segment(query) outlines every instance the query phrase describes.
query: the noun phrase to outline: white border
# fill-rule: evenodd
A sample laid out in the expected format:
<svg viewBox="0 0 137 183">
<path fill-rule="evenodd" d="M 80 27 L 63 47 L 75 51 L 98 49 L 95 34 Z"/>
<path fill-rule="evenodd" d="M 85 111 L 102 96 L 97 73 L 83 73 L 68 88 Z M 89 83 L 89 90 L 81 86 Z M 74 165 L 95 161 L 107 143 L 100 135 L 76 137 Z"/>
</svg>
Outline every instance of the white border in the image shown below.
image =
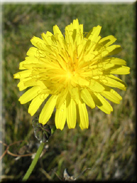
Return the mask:
<svg viewBox="0 0 137 183">
<path fill-rule="evenodd" d="M 3 3 L 133 3 L 137 1 L 135 0 L 0 0 L 0 5 Z M 2 134 L 1 130 L 3 125 L 2 124 L 2 6 L 0 6 L 0 140 L 2 141 Z M 3 146 L 0 142 L 0 155 L 2 155 Z M 2 160 L 0 160 L 0 165 L 2 171 L 2 161 Z M 2 172 L 1 170 L 0 173 L 0 180 L 1 178 Z"/>
<path fill-rule="evenodd" d="M 2 121 L 2 6 L 0 6 L 0 139 L 2 142 L 3 129 L 2 131 L 3 126 Z M 0 161 L 0 179 L 1 181 L 2 169 L 2 158 Z M 0 156 L 2 155 L 3 151 L 3 145 L 4 144 L 0 143 Z"/>
<path fill-rule="evenodd" d="M 137 1 L 135 0 L 1 0 L 2 3 L 34 3 L 32 2 L 37 3 L 88 3 L 86 2 L 93 3 L 132 3 Z"/>
</svg>

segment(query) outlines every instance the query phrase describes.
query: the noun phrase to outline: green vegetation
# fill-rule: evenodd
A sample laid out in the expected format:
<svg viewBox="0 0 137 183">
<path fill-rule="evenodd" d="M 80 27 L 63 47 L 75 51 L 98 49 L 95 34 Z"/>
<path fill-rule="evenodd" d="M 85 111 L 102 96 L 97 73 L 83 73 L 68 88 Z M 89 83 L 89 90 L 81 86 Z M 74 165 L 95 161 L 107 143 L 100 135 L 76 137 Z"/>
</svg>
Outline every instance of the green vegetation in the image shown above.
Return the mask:
<svg viewBox="0 0 137 183">
<path fill-rule="evenodd" d="M 134 168 L 135 156 L 135 107 L 135 41 L 135 4 L 82 4 L 3 4 L 3 59 L 2 63 L 3 71 L 3 114 L 5 126 L 3 133 L 4 137 L 3 141 L 8 145 L 19 140 L 27 140 L 29 144 L 23 154 L 31 152 L 35 152 L 38 148 L 39 142 L 34 136 L 31 118 L 27 111 L 29 104 L 21 105 L 18 100 L 19 96 L 23 93 L 18 91 L 17 84 L 19 81 L 13 79 L 13 74 L 19 71 L 19 62 L 24 60 L 26 53 L 31 45 L 30 40 L 34 35 L 40 37 L 42 32 L 51 31 L 53 26 L 57 24 L 63 32 L 66 25 L 70 23 L 77 17 L 80 23 L 84 24 L 84 31 L 88 32 L 93 26 L 102 25 L 101 37 L 113 34 L 117 39 L 116 43 L 122 45 L 123 51 L 118 56 L 127 61 L 127 65 L 131 67 L 131 74 L 126 76 L 121 76 L 123 80 L 127 83 L 127 91 L 119 91 L 123 99 L 119 105 L 113 104 L 114 110 L 109 116 L 105 114 L 97 108 L 93 110 L 89 109 L 89 129 L 81 131 L 78 125 L 76 129 L 70 130 L 66 126 L 63 131 L 57 130 L 50 138 L 48 144 L 48 149 L 40 159 L 30 177 L 29 180 L 39 180 L 39 181 L 63 179 L 63 172 L 66 167 L 68 172 L 76 178 L 87 168 L 91 168 L 85 171 L 79 178 L 82 180 L 109 180 L 113 179 L 130 180 L 134 181 L 136 177 Z M 2 175 L 3 180 L 9 180 L 13 179 L 18 180 L 22 179 L 32 161 L 31 156 L 16 158 L 7 154 L 3 157 L 3 171 Z M 12 153 L 19 153 L 22 146 L 19 142 L 9 148 Z M 54 115 L 51 121 L 54 122 Z"/>
</svg>

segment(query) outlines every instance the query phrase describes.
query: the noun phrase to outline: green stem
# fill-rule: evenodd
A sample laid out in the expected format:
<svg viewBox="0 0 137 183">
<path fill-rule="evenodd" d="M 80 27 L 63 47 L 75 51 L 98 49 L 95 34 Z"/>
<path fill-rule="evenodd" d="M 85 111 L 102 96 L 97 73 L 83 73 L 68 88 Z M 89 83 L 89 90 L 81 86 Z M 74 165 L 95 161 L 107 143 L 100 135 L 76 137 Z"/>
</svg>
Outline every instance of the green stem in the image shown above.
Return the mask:
<svg viewBox="0 0 137 183">
<path fill-rule="evenodd" d="M 35 167 L 36 164 L 38 160 L 45 145 L 45 144 L 46 143 L 42 142 L 39 147 L 39 149 L 38 149 L 34 159 L 33 160 L 29 168 L 23 178 L 22 181 L 26 181 L 29 177 Z"/>
</svg>

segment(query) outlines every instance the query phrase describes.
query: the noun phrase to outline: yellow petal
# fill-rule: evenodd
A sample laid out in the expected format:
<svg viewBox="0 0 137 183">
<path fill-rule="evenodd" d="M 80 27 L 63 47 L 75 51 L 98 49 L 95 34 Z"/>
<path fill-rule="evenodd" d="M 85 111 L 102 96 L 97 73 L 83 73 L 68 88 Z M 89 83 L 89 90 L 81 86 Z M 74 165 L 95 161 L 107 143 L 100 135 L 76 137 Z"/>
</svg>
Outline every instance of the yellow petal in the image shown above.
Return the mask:
<svg viewBox="0 0 137 183">
<path fill-rule="evenodd" d="M 77 103 L 79 102 L 80 98 L 79 93 L 79 89 L 77 88 L 72 88 L 74 87 L 71 88 L 70 86 L 69 91 L 71 96 L 73 100 Z"/>
<path fill-rule="evenodd" d="M 103 66 L 103 70 L 108 70 L 113 68 L 114 66 L 114 64 L 110 63 L 105 63 Z"/>
<path fill-rule="evenodd" d="M 106 90 L 101 93 L 104 97 L 117 104 L 119 104 L 122 99 L 122 98 L 115 90 L 111 89 L 107 90 Z"/>
<path fill-rule="evenodd" d="M 85 88 L 85 90 L 84 88 L 81 92 L 81 97 L 83 100 L 89 107 L 94 108 L 95 108 L 95 103 L 89 91 Z"/>
<path fill-rule="evenodd" d="M 89 87 L 92 91 L 97 92 L 101 92 L 105 89 L 103 85 L 99 82 L 95 80 L 91 79 L 90 86 Z"/>
<path fill-rule="evenodd" d="M 24 85 L 24 80 L 21 80 L 18 84 L 17 86 L 19 87 L 19 91 L 21 91 L 27 88 L 28 87 Z"/>
<path fill-rule="evenodd" d="M 107 46 L 108 46 L 112 44 L 117 40 L 114 36 L 110 35 L 108 36 L 103 38 L 99 41 L 99 45 L 100 43 L 102 47 L 104 45 Z"/>
<path fill-rule="evenodd" d="M 105 99 L 103 99 L 105 98 L 100 95 L 101 94 L 95 93 L 96 97 L 99 99 L 102 104 L 101 105 L 97 105 L 98 108 L 104 112 L 108 114 L 110 114 L 113 110 L 113 109 L 109 102 Z"/>
<path fill-rule="evenodd" d="M 62 130 L 64 127 L 66 120 L 66 101 L 63 103 L 61 104 L 63 105 L 59 106 L 61 107 L 56 109 L 55 120 L 56 128 Z"/>
<path fill-rule="evenodd" d="M 22 79 L 18 85 L 18 86 L 20 90 L 21 91 L 27 88 L 28 87 L 34 86 L 37 85 L 37 80 L 36 79 L 24 78 L 26 79 Z M 23 83 L 23 84 L 22 85 L 22 83 Z"/>
<path fill-rule="evenodd" d="M 28 112 L 28 114 L 29 112 L 32 117 L 36 112 L 42 103 L 49 95 L 49 94 L 44 95 L 42 94 L 39 95 L 32 100 L 29 106 Z"/>
<path fill-rule="evenodd" d="M 39 117 L 39 123 L 42 123 L 43 125 L 47 123 L 47 122 L 50 118 L 52 114 L 56 104 L 57 96 L 52 95 L 48 100 L 42 110 Z"/>
<path fill-rule="evenodd" d="M 20 62 L 19 66 L 19 70 L 25 70 L 27 68 L 24 67 L 24 63 L 26 63 L 26 61 L 21 61 L 23 62 Z"/>
<path fill-rule="evenodd" d="M 25 65 L 30 64 L 32 64 L 33 67 L 33 63 L 37 64 L 35 63 L 39 64 L 40 60 L 38 58 L 34 57 L 34 54 L 33 56 L 29 56 L 25 58 L 25 61 L 20 62 L 19 66 L 19 70 L 23 70 L 26 69 Z"/>
<path fill-rule="evenodd" d="M 96 55 L 97 54 L 99 53 L 95 51 L 94 52 L 91 50 L 91 46 L 92 48 L 93 50 L 96 44 L 93 45 L 92 43 L 91 45 L 89 48 L 90 52 L 89 50 L 88 53 L 84 53 L 84 60 L 82 61 L 88 62 L 92 60 L 93 60 L 93 59 Z"/>
<path fill-rule="evenodd" d="M 21 91 L 29 87 L 34 86 L 40 86 L 40 89 L 43 90 L 43 89 L 46 90 L 47 89 L 44 83 L 43 82 L 36 79 L 28 78 L 25 78 L 21 79 L 17 86 L 18 86 L 20 91 Z"/>
<path fill-rule="evenodd" d="M 76 124 L 76 104 L 72 98 L 68 98 L 70 99 L 67 98 L 67 120 L 68 127 L 69 129 L 74 128 L 75 128 Z"/>
<path fill-rule="evenodd" d="M 59 47 L 61 46 L 63 49 L 64 47 L 64 37 L 62 33 L 57 25 L 56 25 L 54 26 L 53 27 L 53 31 L 55 36 L 58 41 L 59 44 L 60 42 Z"/>
<path fill-rule="evenodd" d="M 48 30 L 45 35 L 45 33 L 43 33 L 41 34 L 42 38 L 45 42 L 47 45 L 51 45 L 52 43 L 51 37 L 54 35 L 50 32 Z"/>
<path fill-rule="evenodd" d="M 73 27 L 74 29 L 78 29 L 79 27 L 79 23 L 78 19 L 74 19 L 73 22 Z"/>
<path fill-rule="evenodd" d="M 56 104 L 56 108 L 60 108 L 60 107 L 65 100 L 68 93 L 68 90 L 66 89 L 64 90 L 59 94 Z"/>
<path fill-rule="evenodd" d="M 19 72 L 15 74 L 14 75 L 14 79 L 18 79 L 27 77 L 31 76 L 31 72 L 33 71 L 29 70 L 26 70 L 24 71 Z"/>
<path fill-rule="evenodd" d="M 76 20 L 73 20 L 73 34 L 72 35 L 74 44 L 75 43 L 77 43 L 77 46 L 79 44 L 83 37 L 83 31 L 82 33 L 83 29 L 81 24 L 80 26 L 77 18 Z"/>
<path fill-rule="evenodd" d="M 110 46 L 104 49 L 105 50 L 100 53 L 102 56 L 103 57 L 111 55 L 114 55 L 120 52 L 122 49 L 120 45 L 114 45 Z"/>
<path fill-rule="evenodd" d="M 86 79 L 79 76 L 78 79 L 78 84 L 82 86 L 89 86 L 89 81 Z"/>
<path fill-rule="evenodd" d="M 33 36 L 34 37 L 30 40 L 33 45 L 41 50 L 45 50 L 46 48 L 43 40 L 37 37 Z"/>
<path fill-rule="evenodd" d="M 24 104 L 30 101 L 38 95 L 39 93 L 40 88 L 37 86 L 35 86 L 33 87 L 24 93 L 19 99 L 19 100 L 21 104 Z"/>
<path fill-rule="evenodd" d="M 122 59 L 113 57 L 110 57 L 112 58 L 108 58 L 110 59 L 110 63 L 112 63 L 116 65 L 126 65 L 126 61 Z"/>
<path fill-rule="evenodd" d="M 81 23 L 78 27 L 75 41 L 76 41 L 77 46 L 78 45 L 82 44 L 83 46 L 83 25 Z"/>
<path fill-rule="evenodd" d="M 85 36 L 93 42 L 97 42 L 98 37 L 100 33 L 102 27 L 98 25 L 99 26 L 93 27 L 93 29 L 87 34 L 89 35 Z"/>
<path fill-rule="evenodd" d="M 54 35 L 58 35 L 59 37 L 58 36 L 59 39 L 62 38 L 64 39 L 64 37 L 62 33 L 57 25 L 56 25 L 52 27 L 54 28 L 53 29 Z"/>
<path fill-rule="evenodd" d="M 66 26 L 65 29 L 65 39 L 66 43 L 68 46 L 69 52 L 68 52 L 72 57 L 72 47 L 71 47 L 73 44 L 72 33 L 73 35 L 73 27 L 71 23 L 70 25 Z"/>
<path fill-rule="evenodd" d="M 17 86 L 18 86 L 20 91 L 21 91 L 27 88 L 28 87 L 30 87 L 36 85 L 36 81 L 37 80 L 28 78 L 24 78 L 22 79 L 21 79 Z"/>
<path fill-rule="evenodd" d="M 38 51 L 37 48 L 33 47 L 30 47 L 28 51 L 27 50 L 27 55 L 30 56 L 34 57 L 37 51 Z"/>
<path fill-rule="evenodd" d="M 82 103 L 80 100 L 78 106 L 79 118 L 80 120 L 79 125 L 82 130 L 88 128 L 89 124 L 88 115 L 87 109 L 85 103 Z"/>
<path fill-rule="evenodd" d="M 130 72 L 130 68 L 126 66 L 121 66 L 121 67 L 114 69 L 113 68 L 110 72 L 110 74 L 116 74 L 123 75 L 131 73 Z"/>
<path fill-rule="evenodd" d="M 124 82 L 120 79 L 113 75 L 110 75 L 106 76 L 104 80 L 101 81 L 106 85 L 111 87 L 115 87 L 121 89 L 122 90 L 126 90 L 126 86 Z"/>
<path fill-rule="evenodd" d="M 80 61 L 84 53 L 84 50 L 83 50 L 85 43 L 86 45 L 87 40 L 83 39 L 80 45 L 79 43 L 77 46 L 77 52 L 78 56 L 77 54 L 79 61 Z M 89 41 L 90 41 L 90 40 L 89 39 Z M 83 60 L 83 59 L 82 58 L 82 60 Z"/>
<path fill-rule="evenodd" d="M 110 63 L 108 64 L 119 65 L 126 65 L 126 61 L 122 59 L 114 57 L 105 57 L 101 59 L 103 60 L 99 63 L 98 64 L 97 66 L 100 67 L 105 67 L 103 66 L 107 64 Z"/>
</svg>

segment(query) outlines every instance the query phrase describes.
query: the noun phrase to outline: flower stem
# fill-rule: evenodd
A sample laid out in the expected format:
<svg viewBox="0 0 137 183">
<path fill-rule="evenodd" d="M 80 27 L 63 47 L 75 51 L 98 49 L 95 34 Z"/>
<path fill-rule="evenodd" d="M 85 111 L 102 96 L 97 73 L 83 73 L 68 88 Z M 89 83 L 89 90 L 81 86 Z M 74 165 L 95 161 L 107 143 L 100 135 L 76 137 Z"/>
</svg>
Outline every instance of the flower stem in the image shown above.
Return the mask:
<svg viewBox="0 0 137 183">
<path fill-rule="evenodd" d="M 35 167 L 36 164 L 38 160 L 45 145 L 45 144 L 46 143 L 42 142 L 39 147 L 35 156 L 35 157 L 32 162 L 29 168 L 23 178 L 22 181 L 26 181 L 29 177 Z"/>
</svg>

